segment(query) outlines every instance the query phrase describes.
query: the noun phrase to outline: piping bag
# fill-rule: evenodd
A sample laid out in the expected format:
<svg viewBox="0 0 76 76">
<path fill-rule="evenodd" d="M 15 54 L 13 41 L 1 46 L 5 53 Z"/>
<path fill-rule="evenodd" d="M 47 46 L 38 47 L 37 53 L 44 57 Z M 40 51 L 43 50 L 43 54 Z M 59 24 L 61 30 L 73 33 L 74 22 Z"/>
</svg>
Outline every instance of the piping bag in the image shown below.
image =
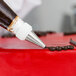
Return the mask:
<svg viewBox="0 0 76 76">
<path fill-rule="evenodd" d="M 32 30 L 32 28 L 29 24 L 25 22 L 21 19 L 20 20 L 19 16 L 16 15 L 14 11 L 10 8 L 6 1 L 7 0 L 0 0 L 0 26 L 11 32 L 15 34 L 18 39 L 23 40 L 27 40 L 43 48 L 47 47 L 45 45 L 37 36 Z"/>
</svg>

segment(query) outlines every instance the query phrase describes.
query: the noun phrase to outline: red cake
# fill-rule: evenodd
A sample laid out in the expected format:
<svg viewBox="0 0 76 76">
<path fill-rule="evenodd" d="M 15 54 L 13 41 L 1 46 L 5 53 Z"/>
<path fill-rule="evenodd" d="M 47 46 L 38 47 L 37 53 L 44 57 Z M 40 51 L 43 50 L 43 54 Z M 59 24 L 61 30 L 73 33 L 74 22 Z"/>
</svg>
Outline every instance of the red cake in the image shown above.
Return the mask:
<svg viewBox="0 0 76 76">
<path fill-rule="evenodd" d="M 1 46 L 0 53 L 0 76 L 76 76 L 76 47 L 74 50 L 70 50 L 54 51 L 55 52 L 50 51 L 47 49 L 43 49 L 29 42 L 25 41 L 21 41 L 18 39 L 14 37 L 15 38 L 0 38 L 0 48 Z M 62 32 L 61 34 L 48 34 L 45 36 L 40 37 L 41 40 L 48 46 L 64 46 L 69 45 L 69 41 L 71 37 L 74 40 L 76 40 L 76 35 L 63 36 Z"/>
</svg>

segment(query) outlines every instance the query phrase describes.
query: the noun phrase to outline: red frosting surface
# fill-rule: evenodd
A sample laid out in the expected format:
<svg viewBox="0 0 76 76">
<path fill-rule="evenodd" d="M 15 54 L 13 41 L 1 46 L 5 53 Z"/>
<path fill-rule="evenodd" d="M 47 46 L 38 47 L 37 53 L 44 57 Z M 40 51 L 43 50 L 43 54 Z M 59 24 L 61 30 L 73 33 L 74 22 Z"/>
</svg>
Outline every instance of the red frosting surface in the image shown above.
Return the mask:
<svg viewBox="0 0 76 76">
<path fill-rule="evenodd" d="M 5 39 L 0 38 L 0 48 L 1 46 L 0 53 L 0 76 L 76 76 L 76 49 L 72 50 L 63 51 L 65 50 L 63 50 L 59 52 L 58 51 L 52 52 L 47 49 L 42 49 L 39 47 L 33 44 L 26 41 L 21 41 L 15 38 L 3 38 Z M 74 40 L 76 40 L 76 35 L 67 36 L 63 36 L 63 34 L 49 34 L 46 36 L 41 37 L 41 39 L 46 45 L 51 46 L 60 46 L 69 45 L 69 39 L 72 38 Z"/>
</svg>

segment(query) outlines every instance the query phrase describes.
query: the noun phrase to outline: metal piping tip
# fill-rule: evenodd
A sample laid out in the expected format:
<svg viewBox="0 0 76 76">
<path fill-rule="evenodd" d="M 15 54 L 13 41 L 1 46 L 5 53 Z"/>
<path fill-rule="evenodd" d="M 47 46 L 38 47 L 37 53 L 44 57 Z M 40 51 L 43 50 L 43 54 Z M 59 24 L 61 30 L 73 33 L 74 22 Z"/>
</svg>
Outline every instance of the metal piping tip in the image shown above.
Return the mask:
<svg viewBox="0 0 76 76">
<path fill-rule="evenodd" d="M 30 42 L 34 43 L 39 46 L 43 48 L 45 48 L 45 44 L 41 41 L 33 31 L 31 31 L 26 38 L 26 40 L 30 41 Z"/>
</svg>

